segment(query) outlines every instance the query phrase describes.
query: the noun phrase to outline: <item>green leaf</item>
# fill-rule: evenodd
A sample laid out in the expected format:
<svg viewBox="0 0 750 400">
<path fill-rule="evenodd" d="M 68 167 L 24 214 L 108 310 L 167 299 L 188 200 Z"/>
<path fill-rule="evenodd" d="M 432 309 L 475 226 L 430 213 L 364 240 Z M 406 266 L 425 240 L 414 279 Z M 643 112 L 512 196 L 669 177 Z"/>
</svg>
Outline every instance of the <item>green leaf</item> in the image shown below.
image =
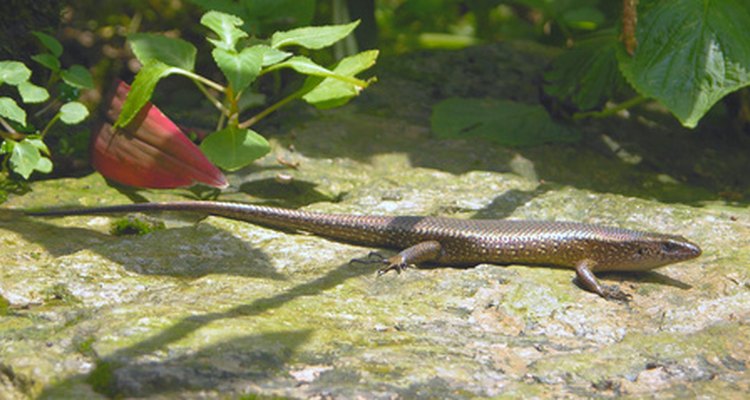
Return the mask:
<svg viewBox="0 0 750 400">
<path fill-rule="evenodd" d="M 22 141 L 26 142 L 32 146 L 36 147 L 42 154 L 50 155 L 50 151 L 39 135 L 29 135 Z"/>
<path fill-rule="evenodd" d="M 16 143 L 15 141 L 9 139 L 1 142 L 0 143 L 0 154 L 9 154 L 13 151 L 12 150 Z"/>
<path fill-rule="evenodd" d="M 240 18 L 236 16 L 216 11 L 208 11 L 201 19 L 201 24 L 209 28 L 219 36 L 219 40 L 213 39 L 208 39 L 214 46 L 228 51 L 235 50 L 236 43 L 240 39 L 248 36 L 248 34 L 237 27 L 243 25 L 244 21 Z"/>
<path fill-rule="evenodd" d="M 44 87 L 37 86 L 30 82 L 26 81 L 18 85 L 18 90 L 24 103 L 38 103 L 46 101 L 50 97 L 48 92 Z"/>
<path fill-rule="evenodd" d="M 173 73 L 181 71 L 178 68 L 169 66 L 158 61 L 152 61 L 143 65 L 136 76 L 134 81 L 123 105 L 120 114 L 117 119 L 114 126 L 117 128 L 127 126 L 138 113 L 141 109 L 150 99 L 153 93 L 155 87 L 159 80 Z"/>
<path fill-rule="evenodd" d="M 328 69 L 317 64 L 307 57 L 303 56 L 294 56 L 283 62 L 274 65 L 267 70 L 269 71 L 282 68 L 291 68 L 298 72 L 310 75 L 322 76 L 325 77 L 333 75 L 333 72 Z"/>
<path fill-rule="evenodd" d="M 239 54 L 235 50 L 230 51 L 219 48 L 215 48 L 212 52 L 213 58 L 229 82 L 235 94 L 239 94 L 249 86 L 256 79 L 260 72 L 263 55 L 263 49 L 256 46 L 243 49 Z"/>
<path fill-rule="evenodd" d="M 14 100 L 8 97 L 0 97 L 0 117 L 4 117 L 17 122 L 25 126 L 26 124 L 26 112 L 21 108 L 17 104 Z"/>
<path fill-rule="evenodd" d="M 549 116 L 544 108 L 538 105 L 528 105 L 507 100 L 450 98 L 434 105 L 431 119 L 432 131 L 440 138 L 465 138 L 481 137 L 502 145 L 515 147 L 532 146 L 550 142 L 569 142 L 579 140 L 581 135 L 577 130 L 555 123 Z"/>
<path fill-rule="evenodd" d="M 335 25 L 299 28 L 288 31 L 274 33 L 271 40 L 271 47 L 276 48 L 293 45 L 298 45 L 310 49 L 319 49 L 327 47 L 349 35 L 358 26 L 359 22 L 358 20 L 345 25 Z"/>
<path fill-rule="evenodd" d="M 262 66 L 264 67 L 272 65 L 278 63 L 287 59 L 293 55 L 292 53 L 279 50 L 266 45 L 257 45 L 253 47 L 257 47 L 261 49 L 263 57 Z"/>
<path fill-rule="evenodd" d="M 344 104 L 350 99 L 359 94 L 363 87 L 334 78 L 328 77 L 308 93 L 303 96 L 303 99 L 319 108 L 330 108 L 339 106 Z M 332 71 L 336 75 L 352 77 L 374 65 L 379 53 L 377 50 L 370 50 L 342 59 Z"/>
<path fill-rule="evenodd" d="M 80 65 L 72 65 L 69 69 L 62 71 L 61 76 L 63 80 L 69 85 L 83 89 L 94 89 L 93 79 L 90 73 L 87 69 Z"/>
<path fill-rule="evenodd" d="M 60 72 L 60 61 L 56 57 L 49 53 L 42 53 L 35 55 L 31 56 L 31 59 L 35 61 L 45 67 L 55 72 Z"/>
<path fill-rule="evenodd" d="M 33 31 L 32 34 L 38 38 L 44 47 L 46 47 L 52 54 L 55 58 L 59 58 L 63 52 L 63 47 L 61 43 L 55 38 L 51 36 L 41 32 L 37 31 Z"/>
<path fill-rule="evenodd" d="M 52 164 L 50 160 L 42 155 L 42 152 L 49 153 L 48 149 L 40 139 L 26 138 L 19 142 L 15 142 L 12 148 L 10 160 L 11 169 L 20 175 L 25 179 L 28 179 L 32 172 L 36 170 L 40 172 L 47 173 L 52 170 Z"/>
<path fill-rule="evenodd" d="M 631 58 L 622 48 L 618 53 L 621 70 L 628 81 L 640 94 L 657 99 L 663 104 L 687 127 L 694 127 L 705 113 L 720 99 L 727 94 L 750 84 L 750 42 L 747 37 L 750 24 L 750 4 L 743 0 L 674 0 L 656 3 L 650 8 L 646 8 L 639 16 L 636 35 L 639 45 Z"/>
<path fill-rule="evenodd" d="M 235 15 L 243 19 L 244 23 L 243 30 L 258 35 L 262 35 L 276 31 L 293 27 L 309 25 L 313 21 L 317 0 L 242 0 L 238 1 L 222 0 L 187 0 L 191 3 L 196 4 L 207 10 L 213 10 Z"/>
<path fill-rule="evenodd" d="M 197 49 L 192 44 L 184 40 L 177 38 L 172 38 L 162 35 L 146 33 L 136 33 L 128 35 L 128 38 L 131 48 L 136 57 L 143 65 L 151 61 L 159 61 L 169 66 L 177 67 L 189 71 L 193 71 L 195 64 Z"/>
<path fill-rule="evenodd" d="M 616 52 L 620 45 L 616 34 L 611 31 L 604 34 L 599 35 L 577 42 L 574 47 L 564 52 L 552 62 L 552 67 L 544 76 L 547 82 L 544 87 L 547 93 L 562 100 L 571 100 L 580 110 L 589 110 L 597 107 L 627 86 L 618 67 Z"/>
<path fill-rule="evenodd" d="M 88 110 L 83 104 L 74 101 L 64 104 L 60 109 L 60 118 L 65 124 L 72 125 L 76 124 L 84 120 L 89 114 Z"/>
<path fill-rule="evenodd" d="M 264 137 L 251 130 L 229 126 L 222 130 L 211 134 L 202 142 L 200 147 L 206 155 L 213 163 L 222 168 L 231 171 L 236 170 L 245 166 L 266 154 L 270 151 L 270 146 Z"/>
<path fill-rule="evenodd" d="M 23 82 L 27 81 L 31 77 L 31 72 L 23 63 L 15 61 L 0 61 L 0 84 L 5 83 L 16 86 Z"/>
</svg>

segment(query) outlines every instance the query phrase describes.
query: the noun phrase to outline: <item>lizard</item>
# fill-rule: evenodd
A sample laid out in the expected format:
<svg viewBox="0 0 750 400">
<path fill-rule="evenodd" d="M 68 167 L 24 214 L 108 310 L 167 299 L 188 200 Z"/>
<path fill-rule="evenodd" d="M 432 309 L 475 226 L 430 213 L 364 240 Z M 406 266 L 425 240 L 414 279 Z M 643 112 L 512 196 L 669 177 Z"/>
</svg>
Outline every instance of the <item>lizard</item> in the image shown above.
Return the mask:
<svg viewBox="0 0 750 400">
<path fill-rule="evenodd" d="M 279 230 L 306 232 L 332 240 L 358 245 L 399 250 L 398 254 L 372 261 L 384 263 L 379 275 L 393 270 L 399 272 L 410 266 L 428 263 L 447 266 L 473 266 L 483 263 L 503 265 L 514 264 L 550 266 L 574 269 L 578 280 L 584 288 L 606 299 L 626 300 L 630 297 L 616 287 L 601 285 L 593 273 L 609 271 L 644 271 L 698 257 L 703 252 L 698 245 L 681 236 L 584 223 L 534 220 L 470 219 L 424 216 L 393 216 L 330 214 L 233 202 L 209 201 L 183 201 L 160 203 L 142 203 L 75 209 L 56 209 L 26 213 L 32 216 L 62 216 L 164 211 L 195 212 L 239 220 Z"/>
</svg>

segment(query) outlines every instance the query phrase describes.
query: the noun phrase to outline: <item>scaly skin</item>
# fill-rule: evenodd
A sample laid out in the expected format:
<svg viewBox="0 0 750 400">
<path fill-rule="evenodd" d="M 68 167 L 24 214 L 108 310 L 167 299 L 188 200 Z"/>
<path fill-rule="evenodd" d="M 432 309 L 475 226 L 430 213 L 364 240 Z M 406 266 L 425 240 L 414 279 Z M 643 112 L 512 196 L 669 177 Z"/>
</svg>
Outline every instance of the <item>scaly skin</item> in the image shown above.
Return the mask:
<svg viewBox="0 0 750 400">
<path fill-rule="evenodd" d="M 468 220 L 434 217 L 404 216 L 367 216 L 326 214 L 238 203 L 186 201 L 166 203 L 147 203 L 83 209 L 55 210 L 27 213 L 33 216 L 60 216 L 163 211 L 196 212 L 240 220 L 277 229 L 309 232 L 330 239 L 353 244 L 403 250 L 395 256 L 377 261 L 386 264 L 381 273 L 391 270 L 400 271 L 410 265 L 430 262 L 442 265 L 470 266 L 482 263 L 544 265 L 575 269 L 580 282 L 589 290 L 605 298 L 623 300 L 627 298 L 618 288 L 600 285 L 593 273 L 603 271 L 643 271 L 698 257 L 702 251 L 697 245 L 680 236 L 640 231 L 582 223 L 508 220 Z"/>
</svg>

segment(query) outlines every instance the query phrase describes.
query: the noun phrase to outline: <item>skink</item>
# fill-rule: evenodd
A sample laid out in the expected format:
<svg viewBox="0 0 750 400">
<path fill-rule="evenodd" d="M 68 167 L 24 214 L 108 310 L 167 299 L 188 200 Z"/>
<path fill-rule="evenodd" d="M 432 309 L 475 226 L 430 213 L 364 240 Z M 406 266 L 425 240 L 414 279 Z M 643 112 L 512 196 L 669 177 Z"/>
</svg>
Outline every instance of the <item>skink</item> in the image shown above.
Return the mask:
<svg viewBox="0 0 750 400">
<path fill-rule="evenodd" d="M 429 263 L 451 266 L 472 266 L 482 263 L 540 265 L 575 269 L 578 279 L 584 287 L 604 298 L 622 300 L 628 297 L 616 287 L 600 285 L 593 272 L 610 271 L 643 271 L 701 256 L 700 247 L 681 236 L 656 233 L 582 223 L 517 220 L 467 220 L 437 217 L 349 215 L 319 213 L 231 202 L 186 201 L 163 203 L 145 203 L 78 209 L 41 211 L 26 213 L 33 216 L 63 216 L 139 212 L 173 211 L 202 213 L 244 221 L 276 229 L 308 232 L 329 239 L 359 245 L 401 250 L 399 254 L 381 260 L 385 266 L 379 272 L 400 271 L 408 266 Z"/>
</svg>

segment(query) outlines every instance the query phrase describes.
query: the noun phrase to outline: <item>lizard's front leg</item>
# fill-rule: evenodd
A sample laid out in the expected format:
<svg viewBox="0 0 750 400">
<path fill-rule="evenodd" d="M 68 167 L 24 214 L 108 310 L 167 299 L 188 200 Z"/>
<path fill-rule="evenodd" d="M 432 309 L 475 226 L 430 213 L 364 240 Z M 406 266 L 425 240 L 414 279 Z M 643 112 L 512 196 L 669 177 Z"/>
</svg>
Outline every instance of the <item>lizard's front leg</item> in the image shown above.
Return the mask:
<svg viewBox="0 0 750 400">
<path fill-rule="evenodd" d="M 609 286 L 601 285 L 593 273 L 591 269 L 595 262 L 588 260 L 582 260 L 577 264 L 575 268 L 579 282 L 588 290 L 597 294 L 603 298 L 608 300 L 612 300 L 626 302 L 630 300 L 630 296 L 622 291 L 616 286 Z"/>
</svg>

